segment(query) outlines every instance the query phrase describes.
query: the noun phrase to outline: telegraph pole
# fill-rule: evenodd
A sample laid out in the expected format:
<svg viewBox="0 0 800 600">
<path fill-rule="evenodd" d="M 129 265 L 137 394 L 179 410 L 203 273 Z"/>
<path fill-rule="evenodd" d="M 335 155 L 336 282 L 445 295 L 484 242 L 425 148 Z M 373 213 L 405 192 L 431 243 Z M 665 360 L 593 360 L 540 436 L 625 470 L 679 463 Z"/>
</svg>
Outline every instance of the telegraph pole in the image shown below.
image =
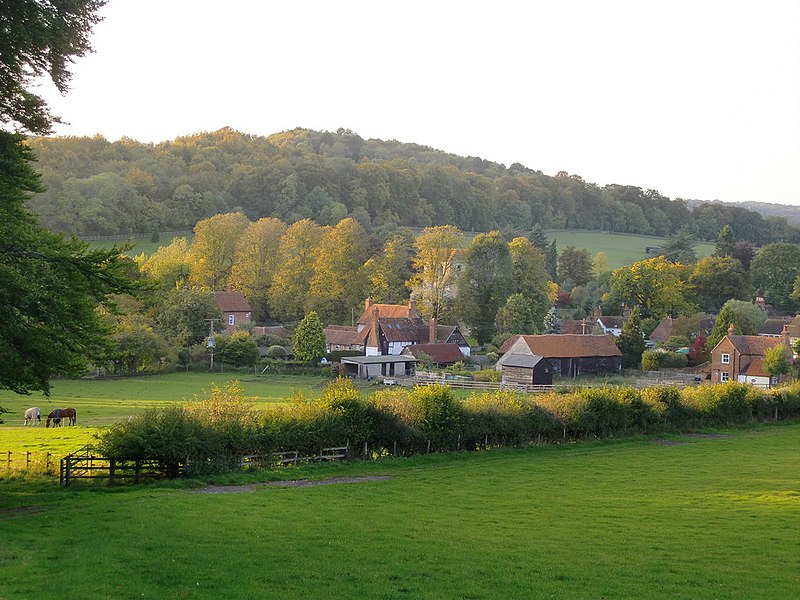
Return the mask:
<svg viewBox="0 0 800 600">
<path fill-rule="evenodd" d="M 203 320 L 209 322 L 210 330 L 207 343 L 207 346 L 210 352 L 210 371 L 213 372 L 214 362 L 214 351 L 215 345 L 213 325 L 214 321 L 220 321 L 221 319 L 217 318 L 215 319 L 205 319 Z"/>
</svg>

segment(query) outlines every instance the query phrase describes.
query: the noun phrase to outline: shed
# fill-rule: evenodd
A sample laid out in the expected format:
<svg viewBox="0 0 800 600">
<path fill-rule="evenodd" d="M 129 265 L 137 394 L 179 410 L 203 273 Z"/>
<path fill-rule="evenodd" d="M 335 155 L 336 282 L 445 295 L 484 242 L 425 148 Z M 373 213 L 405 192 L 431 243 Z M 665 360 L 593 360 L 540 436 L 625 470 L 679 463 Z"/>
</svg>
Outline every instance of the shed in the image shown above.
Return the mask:
<svg viewBox="0 0 800 600">
<path fill-rule="evenodd" d="M 543 357 L 538 355 L 510 353 L 506 358 L 501 367 L 502 379 L 503 383 L 512 383 L 528 385 L 552 385 L 553 377 L 553 368 L 549 361 Z"/>
<path fill-rule="evenodd" d="M 414 375 L 416 359 L 409 355 L 373 355 L 365 356 L 342 357 L 341 361 L 347 376 L 363 379 L 370 379 L 376 377 L 401 377 Z"/>
</svg>

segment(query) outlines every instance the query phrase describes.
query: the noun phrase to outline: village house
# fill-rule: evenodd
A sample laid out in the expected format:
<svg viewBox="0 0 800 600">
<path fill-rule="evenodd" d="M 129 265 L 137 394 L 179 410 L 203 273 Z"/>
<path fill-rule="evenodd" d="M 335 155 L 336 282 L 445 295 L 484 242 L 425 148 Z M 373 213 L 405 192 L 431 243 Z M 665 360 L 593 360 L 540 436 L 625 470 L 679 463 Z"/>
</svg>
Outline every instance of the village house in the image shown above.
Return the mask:
<svg viewBox="0 0 800 600">
<path fill-rule="evenodd" d="M 252 311 L 251 306 L 240 292 L 230 291 L 216 291 L 214 295 L 215 300 L 221 311 L 223 316 L 223 323 L 226 331 L 231 332 L 237 329 L 241 326 L 246 326 L 250 324 Z"/>
<path fill-rule="evenodd" d="M 616 372 L 620 370 L 622 354 L 611 335 L 544 334 L 546 335 L 518 335 L 509 339 L 503 346 L 506 351 L 496 364 L 496 369 L 502 372 L 504 363 L 515 360 L 512 355 L 528 355 L 541 356 L 549 361 L 555 373 L 565 377 L 574 377 L 591 374 Z"/>
<path fill-rule="evenodd" d="M 358 331 L 355 326 L 329 325 L 323 329 L 326 341 L 326 353 L 337 351 L 349 351 L 364 352 L 364 346 L 356 342 L 356 338 Z"/>
<path fill-rule="evenodd" d="M 764 354 L 768 349 L 778 346 L 783 346 L 788 356 L 791 357 L 790 337 L 788 330 L 788 325 L 784 325 L 781 337 L 750 335 L 735 335 L 732 323 L 727 334 L 711 351 L 711 383 L 722 383 L 733 381 L 751 384 L 758 387 L 767 388 L 780 382 L 778 377 L 772 377 L 766 371 L 763 364 Z"/>
<path fill-rule="evenodd" d="M 615 337 L 619 337 L 627 317 L 619 316 L 608 316 L 602 315 L 597 318 L 597 323 L 603 334 L 609 334 Z"/>
</svg>

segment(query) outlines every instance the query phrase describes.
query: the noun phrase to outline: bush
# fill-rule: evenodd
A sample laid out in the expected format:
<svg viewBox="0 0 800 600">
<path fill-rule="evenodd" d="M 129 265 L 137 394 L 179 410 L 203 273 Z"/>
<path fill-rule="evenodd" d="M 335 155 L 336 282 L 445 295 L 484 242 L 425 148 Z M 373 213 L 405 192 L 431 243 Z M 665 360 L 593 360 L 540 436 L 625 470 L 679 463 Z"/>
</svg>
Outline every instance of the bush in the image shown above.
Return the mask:
<svg viewBox="0 0 800 600">
<path fill-rule="evenodd" d="M 410 393 L 411 402 L 415 409 L 414 422 L 421 434 L 434 443 L 440 449 L 454 448 L 461 432 L 461 427 L 464 421 L 464 416 L 462 406 L 453 396 L 449 387 L 442 385 L 433 385 L 429 386 L 415 386 Z"/>
<path fill-rule="evenodd" d="M 470 374 L 475 381 L 484 382 L 500 382 L 502 376 L 501 372 L 494 369 L 483 369 L 483 370 L 471 372 Z"/>
<path fill-rule="evenodd" d="M 269 347 L 266 352 L 266 356 L 271 359 L 276 360 L 280 360 L 284 359 L 288 356 L 288 352 L 285 347 L 276 344 Z"/>
</svg>

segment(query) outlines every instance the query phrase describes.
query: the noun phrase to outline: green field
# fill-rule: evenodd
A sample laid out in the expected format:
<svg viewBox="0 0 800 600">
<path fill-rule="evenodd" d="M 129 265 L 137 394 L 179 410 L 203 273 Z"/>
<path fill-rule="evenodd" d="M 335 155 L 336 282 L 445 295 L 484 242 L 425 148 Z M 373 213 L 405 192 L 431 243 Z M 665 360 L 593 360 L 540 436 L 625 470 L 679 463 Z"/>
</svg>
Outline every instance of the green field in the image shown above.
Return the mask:
<svg viewBox="0 0 800 600">
<path fill-rule="evenodd" d="M 131 378 L 55 380 L 49 400 L 40 394 L 21 396 L 6 390 L 0 390 L 0 404 L 10 412 L 2 416 L 6 423 L 0 425 L 0 456 L 7 451 L 48 451 L 68 453 L 81 447 L 91 440 L 98 427 L 112 423 L 152 406 L 171 401 L 190 400 L 196 395 L 201 396 L 215 384 L 222 387 L 230 380 L 235 379 L 241 382 L 245 395 L 256 399 L 257 405 L 285 401 L 296 393 L 312 398 L 318 397 L 327 381 L 314 377 L 198 373 L 190 372 Z M 44 420 L 51 409 L 67 407 L 75 407 L 78 415 L 78 426 L 53 429 L 44 429 Z M 38 406 L 42 411 L 42 427 L 22 427 L 24 411 L 31 406 Z"/>
<path fill-rule="evenodd" d="M 591 231 L 561 230 L 553 230 L 546 232 L 550 240 L 555 239 L 559 252 L 568 246 L 586 249 L 593 255 L 601 251 L 607 255 L 610 269 L 616 268 L 656 256 L 645 252 L 646 246 L 661 246 L 666 242 L 665 238 Z M 714 251 L 714 246 L 710 244 L 697 244 L 694 249 L 699 258 L 711 255 Z"/>
<path fill-rule="evenodd" d="M 143 253 L 148 256 L 156 252 L 159 248 L 170 244 L 173 238 L 172 236 L 161 236 L 159 242 L 153 242 L 150 235 L 145 237 L 132 237 L 127 241 L 133 244 L 134 248 L 124 253 L 132 257 Z M 101 240 L 88 242 L 93 248 L 109 249 L 114 246 L 119 246 L 126 242 L 126 240 Z M 187 237 L 191 243 L 192 235 L 187 235 Z"/>
<path fill-rule="evenodd" d="M 281 478 L 386 475 L 389 480 L 293 488 L 257 487 L 253 491 L 213 494 L 162 486 L 65 490 L 39 480 L 0 480 L 0 598 L 282 598 L 726 598 L 796 598 L 800 583 L 800 423 L 732 430 L 716 436 L 678 436 L 512 450 L 425 456 L 409 459 L 324 465 L 280 472 Z"/>
</svg>

